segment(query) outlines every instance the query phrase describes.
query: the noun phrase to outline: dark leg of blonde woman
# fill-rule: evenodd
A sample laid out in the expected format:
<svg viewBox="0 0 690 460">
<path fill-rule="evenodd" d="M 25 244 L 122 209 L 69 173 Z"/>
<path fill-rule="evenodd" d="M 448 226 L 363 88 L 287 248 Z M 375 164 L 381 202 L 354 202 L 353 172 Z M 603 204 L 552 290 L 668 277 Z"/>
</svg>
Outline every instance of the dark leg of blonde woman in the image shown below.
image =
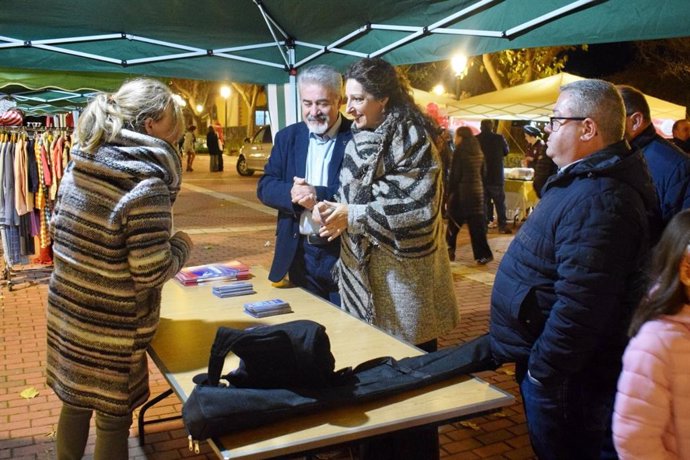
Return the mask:
<svg viewBox="0 0 690 460">
<path fill-rule="evenodd" d="M 79 460 L 83 457 L 89 434 L 89 426 L 93 411 L 63 404 L 58 424 L 56 442 L 57 460 Z M 96 413 L 96 442 L 94 456 L 94 460 L 128 460 L 128 444 L 129 432 L 132 422 L 131 414 L 124 416 L 112 416 Z"/>
<path fill-rule="evenodd" d="M 87 409 L 79 408 L 63 403 L 58 423 L 56 439 L 57 460 L 79 460 L 83 457 L 89 434 L 89 427 L 92 411 Z"/>
<path fill-rule="evenodd" d="M 132 415 L 120 416 L 112 416 L 96 413 L 96 442 L 94 456 L 94 460 L 128 460 L 128 444 L 129 432 L 132 422 Z"/>
</svg>

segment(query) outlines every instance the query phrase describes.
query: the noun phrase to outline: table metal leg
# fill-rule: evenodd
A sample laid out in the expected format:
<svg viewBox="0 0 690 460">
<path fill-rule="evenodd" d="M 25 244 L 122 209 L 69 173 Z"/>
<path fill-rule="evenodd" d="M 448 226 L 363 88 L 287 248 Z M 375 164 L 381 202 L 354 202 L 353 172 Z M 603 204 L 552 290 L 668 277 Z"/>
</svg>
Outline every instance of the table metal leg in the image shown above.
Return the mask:
<svg viewBox="0 0 690 460">
<path fill-rule="evenodd" d="M 172 394 L 173 394 L 173 389 L 167 389 L 167 390 L 144 404 L 141 409 L 138 416 L 138 426 L 140 447 L 145 445 L 145 433 L 144 426 L 148 424 L 159 423 L 180 419 L 182 415 L 167 417 L 165 418 L 147 421 L 144 420 L 145 413 L 148 409 Z"/>
</svg>

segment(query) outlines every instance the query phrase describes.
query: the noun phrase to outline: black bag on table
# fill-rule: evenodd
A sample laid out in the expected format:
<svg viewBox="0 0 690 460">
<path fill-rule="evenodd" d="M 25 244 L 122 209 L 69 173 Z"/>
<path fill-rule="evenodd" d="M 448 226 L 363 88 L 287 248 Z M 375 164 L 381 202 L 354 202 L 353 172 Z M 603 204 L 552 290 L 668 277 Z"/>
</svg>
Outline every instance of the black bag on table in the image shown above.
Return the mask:
<svg viewBox="0 0 690 460">
<path fill-rule="evenodd" d="M 453 376 L 497 368 L 498 364 L 492 359 L 488 335 L 483 335 L 465 344 L 418 356 L 397 360 L 391 357 L 382 357 L 365 362 L 353 369 L 334 371 L 334 360 L 324 326 L 310 320 L 299 320 L 286 323 L 241 330 L 222 327 L 218 329 L 211 352 L 208 374 L 200 374 L 195 377 L 196 386 L 183 406 L 182 415 L 191 439 L 198 440 L 216 437 L 236 431 L 331 407 L 363 402 L 431 384 Z M 221 377 L 230 385 L 220 384 L 220 378 L 225 357 L 231 350 L 241 359 L 239 368 Z"/>
</svg>

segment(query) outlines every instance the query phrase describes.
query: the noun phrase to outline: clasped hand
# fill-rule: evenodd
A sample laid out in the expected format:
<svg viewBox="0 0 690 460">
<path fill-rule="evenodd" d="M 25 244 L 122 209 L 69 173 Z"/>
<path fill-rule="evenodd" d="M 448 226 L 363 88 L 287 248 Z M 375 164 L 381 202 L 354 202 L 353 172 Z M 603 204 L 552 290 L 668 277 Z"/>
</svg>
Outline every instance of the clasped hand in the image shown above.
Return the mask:
<svg viewBox="0 0 690 460">
<path fill-rule="evenodd" d="M 305 178 L 293 177 L 293 185 L 291 189 L 291 197 L 292 203 L 298 204 L 306 209 L 312 210 L 316 202 L 316 191 L 315 187 L 307 183 Z"/>
<path fill-rule="evenodd" d="M 327 201 L 323 201 L 316 204 L 312 211 L 312 217 L 315 222 L 321 225 L 319 229 L 319 235 L 322 237 L 327 237 L 330 242 L 347 230 L 348 218 L 348 206 L 344 204 Z"/>
</svg>

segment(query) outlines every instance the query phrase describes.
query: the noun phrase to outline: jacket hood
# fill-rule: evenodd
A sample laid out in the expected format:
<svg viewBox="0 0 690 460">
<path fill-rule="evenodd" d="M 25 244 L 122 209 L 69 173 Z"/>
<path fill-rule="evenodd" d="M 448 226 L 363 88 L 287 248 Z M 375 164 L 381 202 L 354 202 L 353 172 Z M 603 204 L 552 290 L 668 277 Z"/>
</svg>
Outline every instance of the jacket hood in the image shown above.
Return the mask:
<svg viewBox="0 0 690 460">
<path fill-rule="evenodd" d="M 96 152 L 90 153 L 82 151 L 77 144 L 71 153 L 74 167 L 86 171 L 101 175 L 106 171 L 113 180 L 126 180 L 136 182 L 152 178 L 158 178 L 166 184 L 174 199 L 180 188 L 181 180 L 181 161 L 179 155 L 169 143 L 161 139 L 133 131 L 123 129 L 112 142 L 101 145 Z"/>
<path fill-rule="evenodd" d="M 604 177 L 610 177 L 625 183 L 638 192 L 642 199 L 649 214 L 659 215 L 658 198 L 642 152 L 638 149 L 632 149 L 626 141 L 622 140 L 592 154 L 572 166 L 563 173 L 553 176 L 544 187 L 543 194 L 550 188 L 567 184 L 579 177 L 596 175 Z"/>
</svg>

